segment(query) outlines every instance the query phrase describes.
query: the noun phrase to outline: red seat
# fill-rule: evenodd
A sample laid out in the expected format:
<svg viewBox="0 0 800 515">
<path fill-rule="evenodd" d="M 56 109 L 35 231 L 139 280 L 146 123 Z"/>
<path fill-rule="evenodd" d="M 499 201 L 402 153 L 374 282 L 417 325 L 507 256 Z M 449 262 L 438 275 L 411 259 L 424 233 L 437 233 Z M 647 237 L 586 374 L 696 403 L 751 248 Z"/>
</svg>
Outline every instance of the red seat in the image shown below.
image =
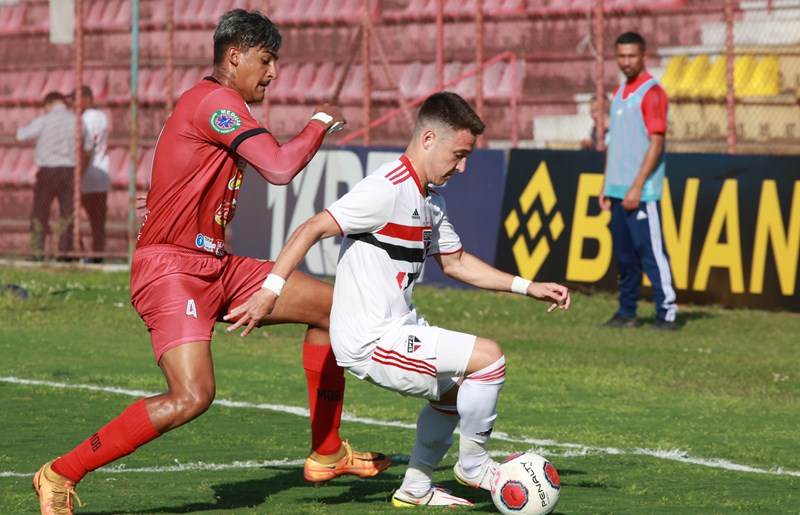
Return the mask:
<svg viewBox="0 0 800 515">
<path fill-rule="evenodd" d="M 128 149 L 123 147 L 113 147 L 108 150 L 109 158 L 109 173 L 113 185 L 118 186 L 127 186 L 129 182 L 129 169 L 130 165 Z"/>
<path fill-rule="evenodd" d="M 12 172 L 16 181 L 22 184 L 34 184 L 38 169 L 34 161 L 34 151 L 32 147 L 25 147 L 20 150 L 20 155 L 15 165 L 14 171 Z"/>
<path fill-rule="evenodd" d="M 340 93 L 340 101 L 353 101 L 362 99 L 364 94 L 364 67 L 361 65 L 356 65 L 351 67 L 348 75 L 346 78 Z"/>
<path fill-rule="evenodd" d="M 12 183 L 16 181 L 14 174 L 17 162 L 20 156 L 20 152 L 19 147 L 11 146 L 13 147 L 0 147 L 0 182 L 8 183 Z"/>
<path fill-rule="evenodd" d="M 0 19 L 2 19 L 2 23 L 0 23 L 0 34 L 15 34 L 20 33 L 23 29 L 25 21 L 25 10 L 26 6 L 22 3 L 17 5 L 13 5 L 0 7 Z"/>
<path fill-rule="evenodd" d="M 155 148 L 150 148 L 143 151 L 140 149 L 140 155 L 137 160 L 138 162 L 136 172 L 136 185 L 148 189 L 151 181 L 153 160 Z"/>
<path fill-rule="evenodd" d="M 284 66 L 279 66 L 278 71 L 278 76 L 276 80 L 270 83 L 267 89 L 267 94 L 271 100 L 285 100 L 293 90 L 295 80 L 299 66 L 294 63 L 290 63 Z"/>
<path fill-rule="evenodd" d="M 304 96 L 308 99 L 315 99 L 321 101 L 325 101 L 330 100 L 334 90 L 339 73 L 335 64 L 330 61 L 327 61 L 317 68 L 314 78 L 310 85 L 304 92 Z"/>
</svg>

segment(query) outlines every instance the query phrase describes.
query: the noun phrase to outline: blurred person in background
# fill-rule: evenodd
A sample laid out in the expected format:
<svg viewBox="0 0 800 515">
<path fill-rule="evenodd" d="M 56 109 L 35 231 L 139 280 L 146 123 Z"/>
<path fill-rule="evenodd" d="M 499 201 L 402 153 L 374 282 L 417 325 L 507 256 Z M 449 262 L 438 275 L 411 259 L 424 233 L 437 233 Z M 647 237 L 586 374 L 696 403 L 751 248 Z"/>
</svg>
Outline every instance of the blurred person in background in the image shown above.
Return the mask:
<svg viewBox="0 0 800 515">
<path fill-rule="evenodd" d="M 73 248 L 74 188 L 76 157 L 76 117 L 67 104 L 67 99 L 63 94 L 54 91 L 46 94 L 44 101 L 45 113 L 37 117 L 30 124 L 17 128 L 16 139 L 21 142 L 35 140 L 34 161 L 38 168 L 33 190 L 33 206 L 31 219 L 32 245 L 35 259 L 41 259 L 46 249 L 47 239 L 50 233 L 50 211 L 53 200 L 58 198 L 59 208 L 59 220 L 57 226 L 59 260 L 72 261 L 68 254 Z M 92 147 L 92 142 L 88 134 L 83 134 L 83 151 L 89 151 Z"/>
<path fill-rule="evenodd" d="M 659 330 L 674 330 L 677 308 L 670 267 L 663 239 L 660 202 L 665 177 L 665 137 L 667 130 L 668 99 L 664 89 L 645 69 L 645 40 L 637 32 L 627 32 L 618 37 L 615 47 L 617 63 L 626 81 L 615 89 L 611 105 L 610 133 L 603 186 L 599 199 L 600 209 L 611 210 L 611 229 L 614 252 L 617 259 L 620 290 L 618 311 L 603 325 L 613 328 L 632 328 L 638 325 L 636 310 L 641 288 L 643 270 L 652 284 L 656 316 L 651 328 Z"/>
<path fill-rule="evenodd" d="M 92 141 L 92 150 L 86 161 L 81 184 L 81 203 L 87 214 L 91 229 L 92 245 L 92 257 L 85 260 L 94 263 L 103 263 L 102 255 L 105 251 L 106 235 L 107 199 L 111 186 L 110 172 L 109 168 L 108 141 L 110 128 L 108 118 L 104 112 L 94 107 L 93 93 L 90 87 L 83 85 L 82 90 L 82 98 L 84 110 L 81 116 L 84 130 Z M 75 100 L 75 92 L 71 98 Z"/>
</svg>

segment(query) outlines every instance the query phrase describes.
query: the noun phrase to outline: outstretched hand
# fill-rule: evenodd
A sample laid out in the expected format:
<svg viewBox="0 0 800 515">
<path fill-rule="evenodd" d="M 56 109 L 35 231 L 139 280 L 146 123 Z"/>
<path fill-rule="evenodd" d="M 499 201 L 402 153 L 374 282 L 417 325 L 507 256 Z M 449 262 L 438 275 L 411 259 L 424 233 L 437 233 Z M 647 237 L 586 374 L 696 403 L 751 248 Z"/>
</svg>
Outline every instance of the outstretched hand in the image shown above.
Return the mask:
<svg viewBox="0 0 800 515">
<path fill-rule="evenodd" d="M 556 283 L 546 283 L 532 282 L 528 289 L 528 292 L 530 296 L 536 299 L 552 303 L 548 308 L 548 313 L 558 308 L 564 310 L 569 309 L 570 303 L 570 293 L 568 288 Z"/>
<path fill-rule="evenodd" d="M 244 303 L 231 309 L 229 313 L 222 318 L 226 321 L 234 321 L 232 325 L 226 329 L 228 332 L 232 332 L 243 326 L 247 325 L 240 335 L 243 337 L 247 336 L 252 330 L 259 325 L 262 320 L 272 312 L 279 297 L 272 291 L 266 288 L 262 288 L 256 292 Z"/>
</svg>

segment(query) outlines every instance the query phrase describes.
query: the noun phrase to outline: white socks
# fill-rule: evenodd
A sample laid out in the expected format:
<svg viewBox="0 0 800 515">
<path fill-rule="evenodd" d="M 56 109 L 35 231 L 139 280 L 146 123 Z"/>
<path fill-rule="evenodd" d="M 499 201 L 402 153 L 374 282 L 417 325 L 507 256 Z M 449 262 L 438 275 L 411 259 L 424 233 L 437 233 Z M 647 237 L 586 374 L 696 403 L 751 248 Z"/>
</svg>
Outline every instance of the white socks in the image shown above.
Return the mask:
<svg viewBox="0 0 800 515">
<path fill-rule="evenodd" d="M 455 406 L 446 406 L 430 403 L 423 407 L 418 417 L 416 439 L 407 471 L 400 489 L 416 497 L 420 497 L 428 493 L 432 485 L 432 472 L 441 461 L 453 442 L 453 433 L 459 421 L 458 413 Z"/>
<path fill-rule="evenodd" d="M 425 405 L 418 416 L 416 439 L 409 464 L 400 489 L 413 496 L 421 497 L 429 492 L 432 485 L 432 472 L 439 464 L 454 440 L 453 433 L 460 419 L 461 429 L 459 456 L 462 469 L 467 477 L 476 477 L 481 471 L 481 465 L 489 459 L 487 446 L 497 414 L 496 408 L 499 395 L 505 381 L 505 358 L 501 357 L 497 361 L 481 370 L 466 377 L 460 386 L 457 398 L 457 407 L 429 403 Z"/>
<path fill-rule="evenodd" d="M 474 477 L 479 474 L 481 465 L 489 459 L 487 446 L 497 414 L 496 408 L 500 392 L 505 380 L 505 357 L 501 358 L 488 366 L 466 377 L 459 389 L 457 400 L 458 412 L 461 418 L 459 457 L 462 469 L 467 477 Z"/>
</svg>

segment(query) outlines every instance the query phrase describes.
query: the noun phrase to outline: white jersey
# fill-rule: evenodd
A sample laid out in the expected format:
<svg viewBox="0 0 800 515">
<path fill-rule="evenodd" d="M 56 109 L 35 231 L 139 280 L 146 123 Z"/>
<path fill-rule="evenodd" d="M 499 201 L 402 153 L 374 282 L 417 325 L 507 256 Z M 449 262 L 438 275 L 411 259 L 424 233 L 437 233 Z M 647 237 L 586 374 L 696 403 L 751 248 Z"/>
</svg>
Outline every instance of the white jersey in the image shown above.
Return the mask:
<svg viewBox="0 0 800 515">
<path fill-rule="evenodd" d="M 106 192 L 111 189 L 111 181 L 109 172 L 110 164 L 107 150 L 108 144 L 109 128 L 108 117 L 99 109 L 86 109 L 82 115 L 83 129 L 93 141 L 93 149 L 90 162 L 82 179 L 81 188 L 81 193 L 91 193 Z"/>
<path fill-rule="evenodd" d="M 426 196 L 416 173 L 405 155 L 397 160 L 387 163 L 365 178 L 327 210 L 339 226 L 344 239 L 342 243 L 337 268 L 330 322 L 330 335 L 337 362 L 347 368 L 369 359 L 376 340 L 393 328 L 405 324 L 417 324 L 417 316 L 412 303 L 413 287 L 421 272 L 426 257 L 435 254 L 451 254 L 461 250 L 461 242 L 448 219 L 444 199 L 431 189 Z"/>
</svg>

